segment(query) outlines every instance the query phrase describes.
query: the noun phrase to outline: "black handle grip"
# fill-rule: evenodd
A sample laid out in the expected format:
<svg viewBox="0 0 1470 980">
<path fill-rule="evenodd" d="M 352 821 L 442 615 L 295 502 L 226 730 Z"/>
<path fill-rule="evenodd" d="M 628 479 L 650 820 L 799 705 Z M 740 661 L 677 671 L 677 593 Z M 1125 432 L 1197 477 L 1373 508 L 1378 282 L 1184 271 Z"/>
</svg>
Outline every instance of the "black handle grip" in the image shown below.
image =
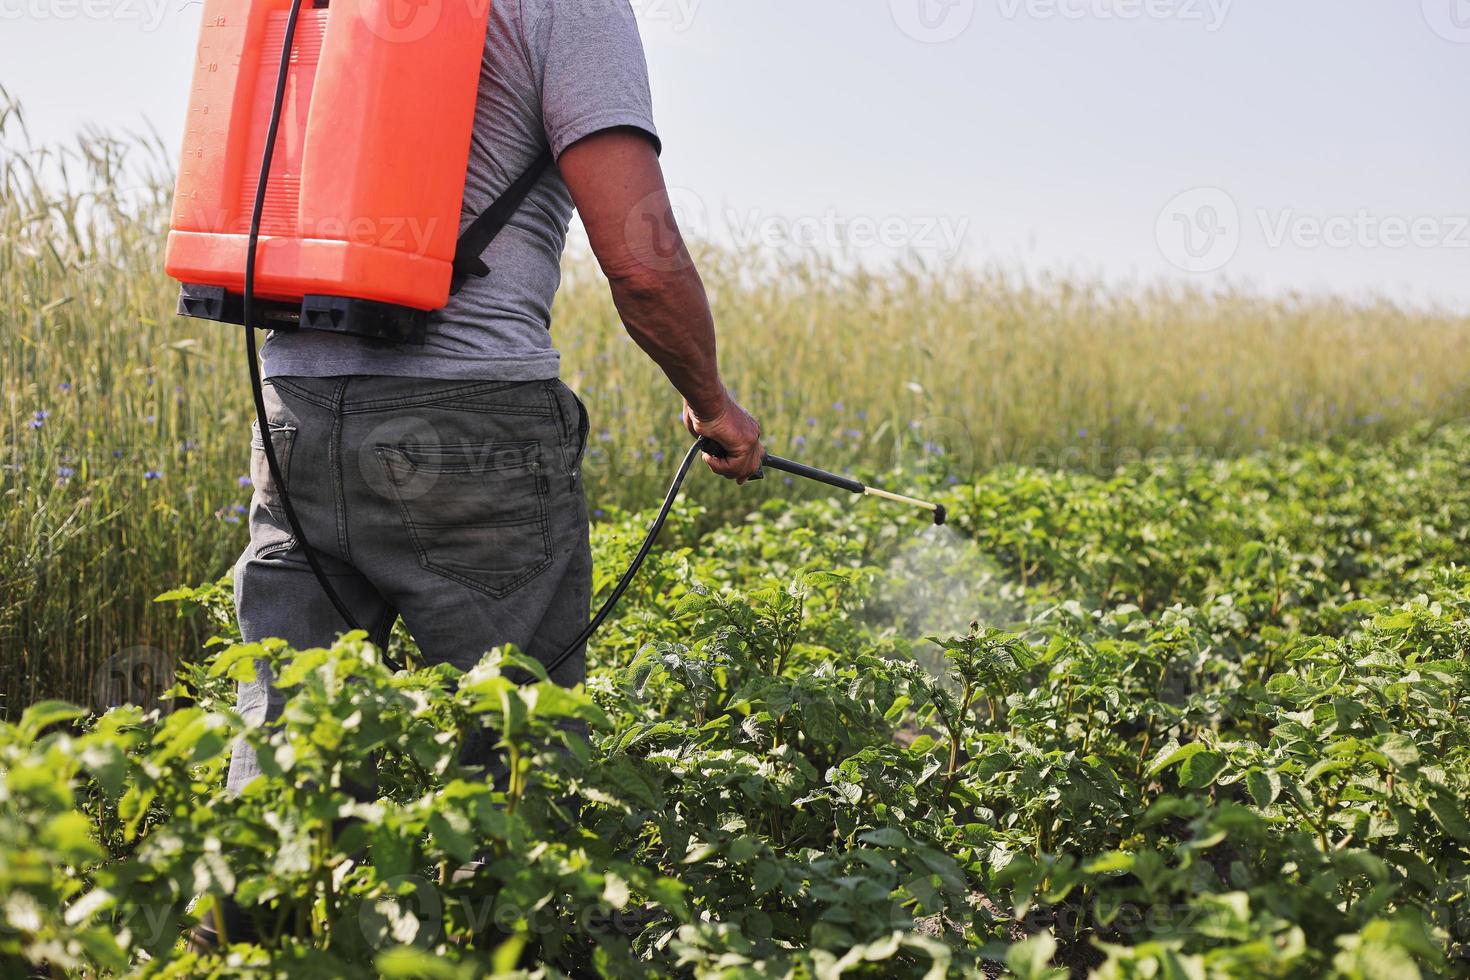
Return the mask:
<svg viewBox="0 0 1470 980">
<path fill-rule="evenodd" d="M 700 450 L 705 453 L 717 459 L 725 459 L 728 455 L 726 448 L 708 437 L 701 437 Z M 748 480 L 763 480 L 766 474 L 763 466 L 750 476 Z"/>
<path fill-rule="evenodd" d="M 764 462 L 766 466 L 856 494 L 863 494 L 867 487 L 859 481 L 777 456 L 767 454 Z"/>
<path fill-rule="evenodd" d="M 768 467 L 856 494 L 863 494 L 866 490 L 865 485 L 853 479 L 767 453 L 762 468 L 752 479 L 760 479 L 764 477 L 764 469 Z M 727 454 L 726 449 L 712 440 L 706 438 L 702 440 L 701 450 L 716 458 L 724 458 Z"/>
</svg>

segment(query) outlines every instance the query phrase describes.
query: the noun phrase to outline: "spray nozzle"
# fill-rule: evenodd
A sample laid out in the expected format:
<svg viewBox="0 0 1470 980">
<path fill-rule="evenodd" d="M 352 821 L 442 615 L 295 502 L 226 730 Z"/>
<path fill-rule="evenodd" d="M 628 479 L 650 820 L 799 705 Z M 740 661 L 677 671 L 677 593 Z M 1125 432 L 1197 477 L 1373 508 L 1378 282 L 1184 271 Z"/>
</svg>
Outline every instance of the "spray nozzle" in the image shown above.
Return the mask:
<svg viewBox="0 0 1470 980">
<path fill-rule="evenodd" d="M 947 522 L 947 510 L 943 505 L 867 486 L 857 480 L 774 455 L 769 454 L 764 458 L 762 470 L 767 467 L 856 494 L 876 497 L 926 510 L 932 512 L 935 525 L 942 526 Z M 716 458 L 724 458 L 727 450 L 712 440 L 704 438 L 699 445 L 702 451 Z"/>
</svg>

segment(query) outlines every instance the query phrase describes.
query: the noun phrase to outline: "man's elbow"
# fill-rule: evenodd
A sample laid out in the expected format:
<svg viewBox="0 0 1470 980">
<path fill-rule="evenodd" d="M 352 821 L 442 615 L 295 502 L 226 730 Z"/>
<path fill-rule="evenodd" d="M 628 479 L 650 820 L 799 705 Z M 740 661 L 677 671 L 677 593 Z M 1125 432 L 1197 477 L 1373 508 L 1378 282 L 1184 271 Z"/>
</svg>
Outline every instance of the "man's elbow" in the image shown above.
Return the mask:
<svg viewBox="0 0 1470 980">
<path fill-rule="evenodd" d="M 687 293 L 692 277 L 696 275 L 692 263 L 662 268 L 639 263 L 636 267 L 605 271 L 612 291 L 619 302 L 644 307 L 670 304 Z"/>
</svg>

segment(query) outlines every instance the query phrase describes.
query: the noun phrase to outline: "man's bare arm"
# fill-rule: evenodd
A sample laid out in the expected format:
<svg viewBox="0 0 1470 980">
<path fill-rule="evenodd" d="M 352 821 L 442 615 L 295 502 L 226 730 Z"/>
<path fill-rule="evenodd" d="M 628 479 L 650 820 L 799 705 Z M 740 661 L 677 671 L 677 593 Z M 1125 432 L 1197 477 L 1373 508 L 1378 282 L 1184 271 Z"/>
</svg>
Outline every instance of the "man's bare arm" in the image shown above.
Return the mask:
<svg viewBox="0 0 1470 980">
<path fill-rule="evenodd" d="M 617 309 L 630 335 L 660 367 L 685 400 L 685 422 L 693 434 L 710 436 L 730 453 L 724 460 L 705 458 L 715 473 L 743 481 L 758 469 L 764 456 L 758 423 L 729 395 L 719 373 L 715 328 L 705 289 L 676 224 L 657 154 L 647 136 L 635 130 L 614 129 L 594 134 L 567 148 L 558 164 L 587 230 L 593 250 L 608 280 Z"/>
</svg>

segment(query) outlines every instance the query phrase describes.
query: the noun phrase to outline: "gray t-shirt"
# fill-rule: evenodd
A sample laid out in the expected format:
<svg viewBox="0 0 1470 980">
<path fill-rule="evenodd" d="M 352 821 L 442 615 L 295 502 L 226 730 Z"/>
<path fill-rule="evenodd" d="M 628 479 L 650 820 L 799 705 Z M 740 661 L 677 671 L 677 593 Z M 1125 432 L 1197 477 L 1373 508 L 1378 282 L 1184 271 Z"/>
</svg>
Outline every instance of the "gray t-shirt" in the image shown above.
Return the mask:
<svg viewBox="0 0 1470 980">
<path fill-rule="evenodd" d="M 568 146 L 593 133 L 616 127 L 641 128 L 657 143 L 645 55 L 629 0 L 493 0 L 465 193 L 462 230 L 548 148 L 558 157 Z M 349 336 L 313 331 L 272 334 L 264 348 L 265 375 L 322 377 L 357 374 L 446 379 L 526 381 L 558 378 L 560 359 L 550 337 L 550 309 L 561 278 L 559 266 L 574 205 L 559 172 L 547 171 L 520 210 L 483 255 L 491 274 L 469 280 L 444 309 L 432 314 L 425 346 L 373 346 Z"/>
</svg>

